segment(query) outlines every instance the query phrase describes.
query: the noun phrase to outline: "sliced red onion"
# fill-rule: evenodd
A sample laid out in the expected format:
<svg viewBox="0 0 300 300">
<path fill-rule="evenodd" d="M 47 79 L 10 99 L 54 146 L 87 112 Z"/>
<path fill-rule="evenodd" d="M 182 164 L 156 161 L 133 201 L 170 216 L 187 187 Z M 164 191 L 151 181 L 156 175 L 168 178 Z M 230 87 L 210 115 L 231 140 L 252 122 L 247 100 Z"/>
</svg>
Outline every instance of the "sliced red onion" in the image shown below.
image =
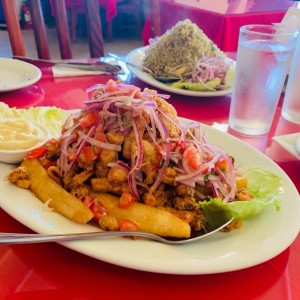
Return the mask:
<svg viewBox="0 0 300 300">
<path fill-rule="evenodd" d="M 78 132 L 79 136 L 83 138 L 85 142 L 91 143 L 90 144 L 102 149 L 110 150 L 115 151 L 121 151 L 121 146 L 116 144 L 112 144 L 104 142 L 99 141 L 93 138 L 86 135 L 82 132 Z"/>
<path fill-rule="evenodd" d="M 135 170 L 139 170 L 142 166 L 143 158 L 143 152 L 142 139 L 138 128 L 136 123 L 136 119 L 134 118 L 133 117 L 132 123 L 135 135 L 137 147 L 138 148 L 138 152 L 136 162 L 134 168 Z"/>
</svg>

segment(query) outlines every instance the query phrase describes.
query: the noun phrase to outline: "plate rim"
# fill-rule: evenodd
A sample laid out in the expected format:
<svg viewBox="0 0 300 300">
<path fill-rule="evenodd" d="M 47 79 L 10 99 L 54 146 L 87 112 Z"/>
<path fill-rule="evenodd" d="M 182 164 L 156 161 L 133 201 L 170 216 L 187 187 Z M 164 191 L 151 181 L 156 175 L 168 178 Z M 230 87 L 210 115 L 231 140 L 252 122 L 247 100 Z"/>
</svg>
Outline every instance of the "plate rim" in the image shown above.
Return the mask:
<svg viewBox="0 0 300 300">
<path fill-rule="evenodd" d="M 5 88 L 4 88 L 0 86 L 0 93 L 13 91 L 21 89 L 28 86 L 32 85 L 41 79 L 42 73 L 40 69 L 34 65 L 17 59 L 9 58 L 0 58 L 0 66 L 3 62 L 6 63 L 13 63 L 15 66 L 19 66 L 21 68 L 25 66 L 28 69 L 34 73 L 34 77 L 29 80 L 25 81 L 22 83 L 14 85 L 10 85 L 9 87 Z"/>
<path fill-rule="evenodd" d="M 101 241 L 102 245 L 96 241 L 77 241 L 65 242 L 59 243 L 78 252 L 102 261 L 116 265 L 136 270 L 167 274 L 192 275 L 215 274 L 239 270 L 254 266 L 267 261 L 278 255 L 288 248 L 296 238 L 300 229 L 300 222 L 294 223 L 294 228 L 288 228 L 288 234 L 277 224 L 279 232 L 286 235 L 278 240 L 278 232 L 272 235 L 273 240 L 276 236 L 276 247 L 270 248 L 263 243 L 258 245 L 261 246 L 254 252 L 263 254 L 259 258 L 248 254 L 245 261 L 245 253 L 238 253 L 238 249 L 240 238 L 254 227 L 258 226 L 257 222 L 261 222 L 265 213 L 273 218 L 279 218 L 279 224 L 283 215 L 274 215 L 278 213 L 268 209 L 257 216 L 246 221 L 243 231 L 233 231 L 228 234 L 218 233 L 201 241 L 207 241 L 208 244 L 198 243 L 176 246 L 161 244 L 151 241 L 143 241 L 125 240 L 121 238 L 111 240 Z M 49 222 L 58 222 L 64 225 L 69 224 L 73 231 L 77 229 L 82 232 L 96 229 L 91 225 L 76 224 L 60 215 L 47 212 L 42 210 L 43 204 L 35 198 L 30 199 L 34 204 L 32 210 L 39 211 L 39 216 L 38 220 L 43 223 L 33 223 L 32 219 L 28 222 L 28 216 L 21 210 L 16 217 L 17 207 L 12 204 L 5 203 L 3 193 L 0 194 L 0 204 L 1 208 L 18 221 L 29 228 L 37 232 L 44 233 L 52 233 L 53 229 L 48 226 Z M 287 205 L 293 204 L 293 214 L 300 214 L 300 197 L 295 186 L 286 173 L 273 161 L 267 156 L 255 148 L 243 141 L 229 134 L 216 129 L 210 126 L 200 123 L 208 134 L 208 140 L 211 134 L 219 138 L 240 143 L 240 147 L 255 154 L 270 168 L 282 177 L 283 186 L 287 187 L 286 192 L 288 196 Z M 217 252 L 221 251 L 222 255 L 207 260 L 203 259 L 203 249 L 210 246 L 217 246 Z M 184 254 L 185 261 L 164 261 L 161 257 L 168 257 L 173 255 L 182 256 L 182 250 L 186 250 Z M 150 248 L 156 260 L 159 258 L 159 264 L 152 260 L 143 251 Z M 67 232 L 71 229 L 62 228 L 54 226 L 54 232 L 58 233 Z M 19 187 L 10 186 L 17 195 L 30 191 L 20 191 Z M 130 248 L 129 255 L 125 260 L 123 252 Z M 102 248 L 110 252 L 102 254 L 101 252 Z M 116 249 L 122 249 L 121 257 Z M 188 119 L 179 118 L 184 121 L 193 121 Z M 2 190 L 5 183 L 1 182 Z M 251 249 L 246 249 L 243 251 L 251 251 Z M 193 248 L 198 246 L 202 248 Z M 220 249 L 223 247 L 227 249 Z M 198 255 L 200 255 L 200 261 Z"/>
<path fill-rule="evenodd" d="M 170 93 L 187 96 L 196 97 L 213 97 L 224 96 L 232 93 L 232 87 L 223 90 L 213 91 L 192 91 L 183 89 L 179 89 L 171 87 L 154 79 L 148 74 L 137 69 L 129 65 L 126 66 L 132 74 L 145 83 L 149 84 L 155 87 Z M 126 59 L 127 61 L 132 63 L 139 64 L 139 62 L 132 60 L 133 56 L 137 54 L 140 51 L 144 52 L 150 46 L 142 46 L 144 47 L 139 47 L 132 50 L 127 54 Z M 227 57 L 228 61 L 235 63 L 233 59 Z"/>
</svg>

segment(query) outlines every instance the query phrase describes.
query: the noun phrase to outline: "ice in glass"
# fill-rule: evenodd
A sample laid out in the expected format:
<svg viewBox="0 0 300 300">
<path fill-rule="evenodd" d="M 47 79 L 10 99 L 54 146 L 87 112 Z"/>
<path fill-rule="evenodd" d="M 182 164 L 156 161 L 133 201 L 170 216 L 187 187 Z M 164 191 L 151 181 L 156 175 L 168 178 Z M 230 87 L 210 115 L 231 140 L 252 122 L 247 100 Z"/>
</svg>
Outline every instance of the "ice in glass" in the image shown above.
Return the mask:
<svg viewBox="0 0 300 300">
<path fill-rule="evenodd" d="M 299 31 L 275 25 L 247 25 L 240 28 L 240 32 L 233 92 L 230 109 L 229 124 L 230 128 L 240 133 L 247 135 L 259 135 L 267 133 L 270 129 L 286 76 L 295 47 Z"/>
</svg>

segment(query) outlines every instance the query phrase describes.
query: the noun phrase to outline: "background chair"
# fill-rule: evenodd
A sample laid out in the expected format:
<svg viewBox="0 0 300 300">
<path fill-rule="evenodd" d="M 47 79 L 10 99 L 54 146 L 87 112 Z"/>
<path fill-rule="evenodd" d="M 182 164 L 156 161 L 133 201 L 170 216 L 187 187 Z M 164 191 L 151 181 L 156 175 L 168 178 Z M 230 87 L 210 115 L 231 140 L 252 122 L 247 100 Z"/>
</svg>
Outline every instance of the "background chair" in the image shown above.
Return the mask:
<svg viewBox="0 0 300 300">
<path fill-rule="evenodd" d="M 99 57 L 104 56 L 104 52 L 102 30 L 101 21 L 99 13 L 99 5 L 98 0 L 84 0 L 84 8 L 86 16 L 88 31 L 89 47 L 91 57 Z M 19 21 L 19 15 L 15 0 L 2 0 L 3 10 L 6 22 L 13 55 L 26 56 L 26 54 Z M 31 11 L 32 23 L 37 49 L 38 57 L 42 59 L 50 59 L 50 54 L 48 41 L 40 1 L 38 0 L 27 0 Z M 66 9 L 64 0 L 52 0 L 55 13 L 55 20 L 61 56 L 61 58 L 66 59 L 72 58 L 71 44 L 66 13 Z"/>
<path fill-rule="evenodd" d="M 117 2 L 117 14 L 116 21 L 118 21 L 118 27 L 120 27 L 120 29 L 127 29 L 136 30 L 137 34 L 140 35 L 142 30 L 142 11 L 143 1 L 139 0 L 123 0 L 125 1 L 121 1 Z M 108 41 L 112 41 L 113 39 L 113 30 L 112 21 L 108 21 L 110 22 L 107 22 L 107 35 Z"/>
<path fill-rule="evenodd" d="M 70 0 L 70 7 L 68 8 L 70 13 L 70 26 L 71 38 L 74 43 L 76 40 L 76 34 L 77 20 L 77 16 L 80 14 L 85 14 L 85 11 L 83 5 L 80 4 L 82 3 L 79 3 L 73 0 Z"/>
</svg>

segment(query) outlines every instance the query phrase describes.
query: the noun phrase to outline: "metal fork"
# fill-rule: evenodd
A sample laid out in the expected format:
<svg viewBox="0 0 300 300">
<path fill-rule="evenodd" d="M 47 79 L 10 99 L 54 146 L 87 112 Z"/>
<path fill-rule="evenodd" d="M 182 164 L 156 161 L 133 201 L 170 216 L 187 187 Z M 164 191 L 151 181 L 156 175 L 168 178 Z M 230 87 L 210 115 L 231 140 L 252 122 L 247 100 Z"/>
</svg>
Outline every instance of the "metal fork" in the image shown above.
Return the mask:
<svg viewBox="0 0 300 300">
<path fill-rule="evenodd" d="M 163 243 L 176 245 L 179 244 L 185 244 L 194 242 L 211 235 L 219 231 L 225 227 L 230 224 L 233 219 L 233 216 L 223 224 L 215 229 L 202 235 L 190 238 L 178 239 L 164 238 L 157 235 L 139 231 L 113 231 L 93 232 L 81 233 L 59 234 L 33 234 L 11 233 L 0 233 L 0 245 L 11 244 L 22 244 L 33 243 L 50 242 L 54 242 L 76 240 L 83 240 L 95 238 L 116 237 L 140 237 L 156 241 Z"/>
</svg>

